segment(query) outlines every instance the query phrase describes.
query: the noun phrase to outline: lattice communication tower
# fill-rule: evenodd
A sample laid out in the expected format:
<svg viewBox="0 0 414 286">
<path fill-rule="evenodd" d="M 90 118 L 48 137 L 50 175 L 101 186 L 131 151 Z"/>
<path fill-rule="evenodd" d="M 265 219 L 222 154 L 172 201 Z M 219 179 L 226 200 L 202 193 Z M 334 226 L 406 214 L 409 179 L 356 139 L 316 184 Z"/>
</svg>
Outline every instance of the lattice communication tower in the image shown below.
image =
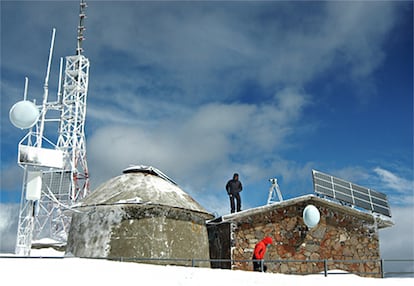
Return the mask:
<svg viewBox="0 0 414 286">
<path fill-rule="evenodd" d="M 18 153 L 18 163 L 24 170 L 16 246 L 16 254 L 25 256 L 29 255 L 33 244 L 49 244 L 66 245 L 71 218 L 71 206 L 87 195 L 89 191 L 89 176 L 86 157 L 85 123 L 89 73 L 89 61 L 82 53 L 82 45 L 84 30 L 85 10 L 87 6 L 84 0 L 80 0 L 79 26 L 78 26 L 76 54 L 60 60 L 60 70 L 57 97 L 56 101 L 49 101 L 48 94 L 48 85 L 55 35 L 55 29 L 53 29 L 49 58 L 44 87 L 43 101 L 41 105 L 27 100 L 28 78 L 25 82 L 24 100 L 17 103 L 10 109 L 10 120 L 17 127 L 30 130 L 19 143 Z M 62 85 L 62 70 L 64 65 L 65 67 Z"/>
</svg>

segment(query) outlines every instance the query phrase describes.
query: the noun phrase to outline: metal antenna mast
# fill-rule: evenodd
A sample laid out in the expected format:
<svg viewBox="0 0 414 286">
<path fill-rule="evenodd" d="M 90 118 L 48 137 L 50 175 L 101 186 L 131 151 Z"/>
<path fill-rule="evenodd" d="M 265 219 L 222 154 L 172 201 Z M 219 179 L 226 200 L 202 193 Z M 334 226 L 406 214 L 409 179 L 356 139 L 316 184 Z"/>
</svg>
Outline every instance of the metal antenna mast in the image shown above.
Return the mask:
<svg viewBox="0 0 414 286">
<path fill-rule="evenodd" d="M 76 55 L 66 57 L 64 74 L 63 95 L 61 91 L 62 81 L 63 58 L 60 62 L 60 72 L 57 96 L 57 100 L 52 102 L 48 101 L 48 83 L 55 36 L 55 28 L 53 31 L 42 104 L 37 106 L 33 103 L 26 100 L 28 82 L 26 78 L 24 100 L 15 104 L 10 111 L 10 119 L 15 126 L 22 129 L 29 129 L 28 133 L 19 143 L 18 163 L 24 170 L 18 229 L 16 245 L 16 254 L 23 255 L 29 255 L 33 244 L 59 245 L 63 247 L 66 243 L 71 220 L 71 206 L 89 193 L 89 176 L 86 158 L 85 123 L 89 72 L 89 60 L 82 53 L 82 49 L 86 3 L 82 0 L 80 2 L 79 23 L 77 37 Z M 58 133 L 45 131 L 58 129 Z M 45 128 L 51 125 L 55 125 L 50 128 Z"/>
<path fill-rule="evenodd" d="M 72 172 L 72 192 L 68 194 L 71 201 L 77 201 L 85 196 L 89 190 L 89 175 L 86 158 L 85 122 L 86 116 L 86 104 L 88 87 L 89 71 L 89 61 L 82 53 L 83 32 L 85 29 L 83 23 L 86 16 L 85 13 L 86 3 L 82 0 L 80 1 L 80 12 L 79 16 L 80 20 L 78 28 L 76 56 L 66 56 L 66 65 L 64 75 L 64 89 L 62 99 L 62 108 L 59 131 L 58 146 L 68 156 L 67 161 L 70 165 L 66 167 Z"/>
</svg>

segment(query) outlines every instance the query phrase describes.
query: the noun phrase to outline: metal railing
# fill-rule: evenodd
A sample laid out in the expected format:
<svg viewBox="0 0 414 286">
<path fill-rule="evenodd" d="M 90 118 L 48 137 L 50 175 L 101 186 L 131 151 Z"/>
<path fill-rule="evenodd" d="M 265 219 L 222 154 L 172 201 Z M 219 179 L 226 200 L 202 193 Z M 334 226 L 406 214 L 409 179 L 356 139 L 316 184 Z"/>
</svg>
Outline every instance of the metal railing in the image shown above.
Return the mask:
<svg viewBox="0 0 414 286">
<path fill-rule="evenodd" d="M 253 268 L 253 262 L 259 262 L 261 267 L 261 271 L 264 271 L 265 265 L 270 266 L 297 263 L 314 263 L 323 264 L 323 270 L 316 272 L 309 271 L 309 272 L 298 271 L 278 272 L 277 273 L 296 275 L 309 275 L 314 274 L 327 276 L 330 275 L 341 275 L 354 274 L 364 276 L 372 276 L 384 278 L 397 277 L 407 277 L 414 278 L 414 259 L 389 259 L 367 260 L 286 260 L 258 260 L 210 259 L 184 258 L 151 258 L 129 257 L 78 257 L 88 259 L 107 260 L 123 262 L 131 262 L 157 264 L 170 265 L 176 265 L 192 267 L 204 267 L 216 263 L 226 264 L 229 265 L 228 269 L 232 268 L 238 263 L 246 263 L 251 271 Z M 371 263 L 378 264 L 379 272 L 348 271 L 336 271 L 342 269 L 335 268 L 335 263 L 350 264 L 359 264 Z M 0 255 L 0 259 L 12 258 L 25 259 L 69 259 L 72 257 L 32 256 L 24 256 Z M 219 267 L 211 267 L 214 268 L 221 268 Z M 333 268 L 329 266 L 334 266 Z"/>
<path fill-rule="evenodd" d="M 381 261 L 382 265 L 381 268 L 383 271 L 383 276 L 381 277 L 414 277 L 414 260 L 406 259 L 382 259 Z M 388 271 L 384 271 L 385 268 Z"/>
</svg>

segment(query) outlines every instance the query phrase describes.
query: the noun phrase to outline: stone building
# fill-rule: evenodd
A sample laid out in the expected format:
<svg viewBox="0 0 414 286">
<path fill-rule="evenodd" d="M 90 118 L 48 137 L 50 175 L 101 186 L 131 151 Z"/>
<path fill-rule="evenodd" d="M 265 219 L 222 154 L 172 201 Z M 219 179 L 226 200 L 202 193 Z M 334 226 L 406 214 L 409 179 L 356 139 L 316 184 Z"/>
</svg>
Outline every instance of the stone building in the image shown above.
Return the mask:
<svg viewBox="0 0 414 286">
<path fill-rule="evenodd" d="M 168 261 L 146 260 L 152 263 L 161 263 L 183 265 L 190 265 L 192 258 L 209 259 L 209 244 L 205 221 L 214 217 L 181 189 L 169 178 L 154 167 L 136 166 L 124 170 L 123 174 L 104 183 L 88 196 L 76 207 L 73 216 L 67 244 L 66 253 L 81 257 L 152 259 L 184 259 L 180 261 Z M 197 265 L 209 267 L 209 263 L 205 262 Z"/>
<path fill-rule="evenodd" d="M 324 260 L 326 260 L 328 269 L 339 269 L 365 276 L 377 276 L 380 271 L 380 260 L 378 229 L 392 226 L 392 221 L 388 218 L 378 216 L 311 195 L 307 195 L 289 200 L 243 211 L 225 216 L 209 221 L 207 225 L 210 243 L 210 255 L 212 259 L 231 259 L 232 261 L 219 261 L 212 263 L 212 267 L 246 270 L 252 270 L 252 263 L 244 260 L 251 260 L 255 244 L 266 236 L 272 236 L 273 244 L 268 248 L 265 258 L 268 268 L 268 272 L 300 274 L 324 272 Z M 320 212 L 320 221 L 314 228 L 308 229 L 303 221 L 302 215 L 304 208 L 308 205 L 314 205 Z M 362 262 L 356 260 L 368 260 Z"/>
</svg>

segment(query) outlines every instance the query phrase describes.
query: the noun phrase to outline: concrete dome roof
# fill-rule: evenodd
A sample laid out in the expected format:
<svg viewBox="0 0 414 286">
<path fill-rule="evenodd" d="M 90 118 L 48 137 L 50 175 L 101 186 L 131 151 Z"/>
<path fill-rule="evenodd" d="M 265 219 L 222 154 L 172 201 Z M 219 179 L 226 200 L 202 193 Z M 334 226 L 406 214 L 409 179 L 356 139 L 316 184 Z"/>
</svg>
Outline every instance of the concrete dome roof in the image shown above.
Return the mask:
<svg viewBox="0 0 414 286">
<path fill-rule="evenodd" d="M 79 207 L 102 205 L 129 204 L 154 205 L 178 208 L 204 213 L 210 215 L 206 210 L 189 195 L 179 188 L 177 184 L 159 170 L 153 167 L 143 166 L 134 166 L 124 170 L 122 175 L 113 178 L 101 185 L 84 199 L 80 203 Z"/>
</svg>

